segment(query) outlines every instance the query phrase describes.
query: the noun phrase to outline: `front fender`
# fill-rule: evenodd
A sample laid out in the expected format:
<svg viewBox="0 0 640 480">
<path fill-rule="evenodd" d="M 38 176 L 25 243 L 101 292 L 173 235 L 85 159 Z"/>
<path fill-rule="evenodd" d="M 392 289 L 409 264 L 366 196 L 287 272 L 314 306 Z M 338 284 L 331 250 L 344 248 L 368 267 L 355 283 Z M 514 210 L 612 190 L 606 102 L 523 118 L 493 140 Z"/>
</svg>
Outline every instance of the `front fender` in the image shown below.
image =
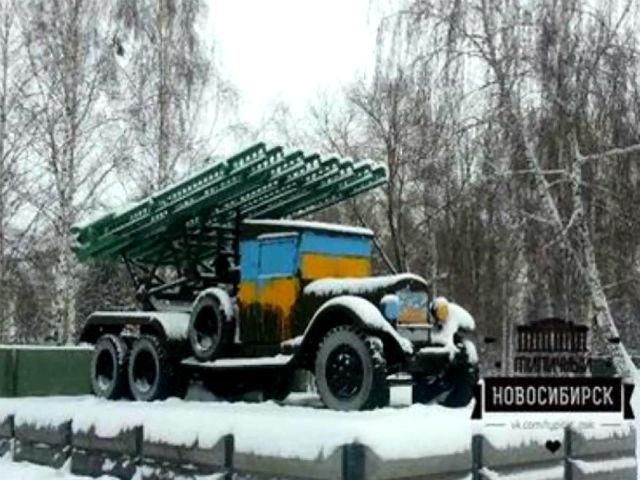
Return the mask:
<svg viewBox="0 0 640 480">
<path fill-rule="evenodd" d="M 407 339 L 399 335 L 396 331 L 373 304 L 364 298 L 348 295 L 343 295 L 331 299 L 321 305 L 306 328 L 299 351 L 304 352 L 313 351 L 325 334 L 337 325 L 352 324 L 366 331 L 378 334 L 384 342 L 386 353 L 392 355 L 397 361 L 413 353 L 413 344 Z"/>
<path fill-rule="evenodd" d="M 225 316 L 225 321 L 232 321 L 237 317 L 237 313 L 235 310 L 234 303 L 227 291 L 217 287 L 213 287 L 202 290 L 193 302 L 193 306 L 197 305 L 199 301 L 206 297 L 216 298 Z"/>
</svg>

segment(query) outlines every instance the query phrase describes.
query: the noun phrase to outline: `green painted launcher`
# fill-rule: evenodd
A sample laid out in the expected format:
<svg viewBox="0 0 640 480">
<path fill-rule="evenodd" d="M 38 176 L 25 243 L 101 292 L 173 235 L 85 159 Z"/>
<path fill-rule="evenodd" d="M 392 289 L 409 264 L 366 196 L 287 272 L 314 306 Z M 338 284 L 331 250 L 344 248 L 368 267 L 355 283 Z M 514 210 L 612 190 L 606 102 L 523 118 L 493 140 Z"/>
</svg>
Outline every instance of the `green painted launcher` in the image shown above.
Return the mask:
<svg viewBox="0 0 640 480">
<path fill-rule="evenodd" d="M 298 218 L 375 188 L 387 181 L 387 171 L 384 165 L 367 160 L 362 161 L 307 153 L 299 150 L 287 151 L 281 146 L 270 147 L 261 142 L 225 160 L 212 163 L 188 177 L 124 209 L 109 213 L 95 220 L 74 225 L 72 231 L 76 238 L 75 250 L 80 260 L 94 259 L 113 260 L 123 258 L 143 264 L 158 265 L 175 264 L 182 261 L 197 262 L 214 256 L 225 243 L 232 241 L 237 219 Z"/>
</svg>

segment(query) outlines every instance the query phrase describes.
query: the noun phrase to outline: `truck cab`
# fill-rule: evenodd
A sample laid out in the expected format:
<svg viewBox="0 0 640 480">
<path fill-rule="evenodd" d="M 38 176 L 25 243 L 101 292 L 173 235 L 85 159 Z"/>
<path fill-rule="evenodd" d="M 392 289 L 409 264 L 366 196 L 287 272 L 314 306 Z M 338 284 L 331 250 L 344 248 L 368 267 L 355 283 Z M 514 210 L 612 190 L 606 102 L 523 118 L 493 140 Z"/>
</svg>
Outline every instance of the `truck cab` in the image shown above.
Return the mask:
<svg viewBox="0 0 640 480">
<path fill-rule="evenodd" d="M 302 334 L 307 323 L 302 316 L 301 298 L 305 287 L 315 280 L 323 278 L 366 277 L 371 274 L 371 244 L 372 232 L 366 229 L 310 222 L 265 220 L 244 221 L 245 235 L 240 244 L 240 280 L 237 300 L 240 314 L 240 337 L 243 343 L 264 344 L 277 344 Z"/>
</svg>

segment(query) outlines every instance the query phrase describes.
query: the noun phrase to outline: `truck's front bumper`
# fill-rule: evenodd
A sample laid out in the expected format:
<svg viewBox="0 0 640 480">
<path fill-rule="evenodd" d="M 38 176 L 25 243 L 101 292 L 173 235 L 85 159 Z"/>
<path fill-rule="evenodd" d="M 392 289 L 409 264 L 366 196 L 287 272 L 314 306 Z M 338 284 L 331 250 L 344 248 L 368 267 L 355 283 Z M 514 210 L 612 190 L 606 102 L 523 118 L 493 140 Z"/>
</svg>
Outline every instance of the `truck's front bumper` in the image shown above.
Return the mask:
<svg viewBox="0 0 640 480">
<path fill-rule="evenodd" d="M 439 375 L 446 371 L 455 359 L 449 350 L 435 346 L 424 348 L 419 350 L 409 358 L 406 365 L 406 371 L 413 374 L 418 374 L 426 376 L 432 376 Z"/>
</svg>

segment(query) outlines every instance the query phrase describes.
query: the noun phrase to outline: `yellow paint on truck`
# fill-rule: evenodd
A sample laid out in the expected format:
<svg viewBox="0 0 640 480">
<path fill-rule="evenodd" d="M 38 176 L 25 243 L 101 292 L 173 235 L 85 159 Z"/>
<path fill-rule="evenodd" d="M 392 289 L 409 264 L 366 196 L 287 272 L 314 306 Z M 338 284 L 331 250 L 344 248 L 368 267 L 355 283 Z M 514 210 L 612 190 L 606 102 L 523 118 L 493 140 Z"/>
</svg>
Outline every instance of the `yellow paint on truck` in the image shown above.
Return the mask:
<svg viewBox="0 0 640 480">
<path fill-rule="evenodd" d="M 301 255 L 301 270 L 302 278 L 310 280 L 335 277 L 365 277 L 370 275 L 371 269 L 370 257 L 341 256 L 313 253 L 305 253 Z"/>
</svg>

